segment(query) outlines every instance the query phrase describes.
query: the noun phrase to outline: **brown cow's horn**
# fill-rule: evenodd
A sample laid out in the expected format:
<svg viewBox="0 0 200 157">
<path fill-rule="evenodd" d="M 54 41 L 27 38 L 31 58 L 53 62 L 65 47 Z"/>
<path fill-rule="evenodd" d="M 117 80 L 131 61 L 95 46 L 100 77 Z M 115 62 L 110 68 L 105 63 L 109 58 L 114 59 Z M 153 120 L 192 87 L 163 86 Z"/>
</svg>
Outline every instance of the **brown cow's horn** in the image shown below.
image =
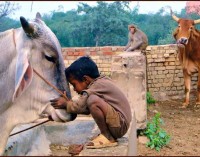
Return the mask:
<svg viewBox="0 0 200 157">
<path fill-rule="evenodd" d="M 199 24 L 200 23 L 200 19 L 196 20 L 194 20 L 194 24 Z"/>
<path fill-rule="evenodd" d="M 20 20 L 22 27 L 27 34 L 32 35 L 34 32 L 34 26 L 33 25 L 28 23 L 28 22 L 25 18 L 21 16 L 20 19 Z"/>
<path fill-rule="evenodd" d="M 176 16 L 174 14 L 172 10 L 173 9 L 170 9 L 172 18 L 177 22 L 179 21 L 179 18 Z"/>
</svg>

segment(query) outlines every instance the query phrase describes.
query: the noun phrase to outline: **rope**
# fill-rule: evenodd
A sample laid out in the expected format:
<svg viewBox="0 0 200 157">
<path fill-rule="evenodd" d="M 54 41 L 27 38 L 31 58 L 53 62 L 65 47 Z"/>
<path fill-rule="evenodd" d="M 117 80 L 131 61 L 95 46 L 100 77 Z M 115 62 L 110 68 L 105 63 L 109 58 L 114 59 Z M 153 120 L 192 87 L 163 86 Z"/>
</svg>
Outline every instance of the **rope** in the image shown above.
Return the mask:
<svg viewBox="0 0 200 157">
<path fill-rule="evenodd" d="M 177 56 L 180 52 L 181 50 L 179 49 L 183 47 L 183 45 L 181 44 L 177 44 L 178 49 L 178 53 L 175 54 L 175 66 L 173 75 L 172 80 L 170 87 L 170 91 L 172 89 L 173 81 L 174 83 L 175 70 L 177 70 L 177 66 L 176 62 L 177 60 Z M 185 47 L 184 46 L 184 48 L 185 48 Z"/>
<path fill-rule="evenodd" d="M 67 100 L 69 100 L 66 95 L 61 92 L 61 91 L 57 89 L 58 88 L 53 85 L 42 76 L 33 68 L 33 71 L 45 82 L 50 86 L 56 90 L 61 96 L 62 94 L 62 98 L 63 97 Z"/>
<path fill-rule="evenodd" d="M 35 125 L 31 127 L 25 129 L 12 134 L 8 137 L 10 137 L 20 133 L 26 131 L 35 127 L 41 125 L 50 121 L 49 119 L 45 121 Z"/>
<path fill-rule="evenodd" d="M 65 95 L 53 85 L 48 81 L 41 75 L 33 68 L 33 71 L 45 82 L 50 86 L 53 88 L 61 95 L 67 100 L 69 100 L 66 95 Z M 50 121 L 52 120 L 49 119 L 45 121 L 35 125 L 31 127 L 25 129 L 12 134 L 8 137 L 10 137 L 20 133 L 26 131 L 35 127 L 41 125 Z"/>
<path fill-rule="evenodd" d="M 172 88 L 172 86 L 174 81 L 175 71 L 177 68 L 177 64 L 176 63 L 177 59 L 177 55 L 182 52 L 180 52 L 182 47 L 183 49 L 184 47 L 184 54 L 182 55 L 186 55 L 185 52 L 185 46 L 181 44 L 177 44 L 178 49 L 178 53 L 176 53 L 175 58 L 176 59 L 175 62 L 175 67 L 173 76 L 172 81 L 170 87 L 170 91 Z M 185 56 L 183 56 L 183 62 L 186 62 L 185 61 Z M 184 64 L 186 63 L 182 63 Z M 188 57 L 188 56 L 187 55 L 187 57 Z M 180 62 L 180 61 L 179 60 L 179 62 Z"/>
<path fill-rule="evenodd" d="M 33 71 L 45 82 L 50 86 L 56 90 L 59 94 L 67 100 L 69 100 L 67 96 L 64 94 L 58 89 L 48 81 L 41 75 L 33 68 Z M 40 123 L 28 128 L 17 132 L 10 135 L 9 137 L 13 136 L 20 133 L 33 128 L 37 126 L 41 125 L 48 122 L 49 121 L 51 120 L 49 119 L 45 121 Z M 13 29 L 13 38 L 15 47 L 16 47 L 15 38 L 15 33 Z M 32 11 L 32 7 L 33 3 L 32 1 L 31 9 Z"/>
</svg>

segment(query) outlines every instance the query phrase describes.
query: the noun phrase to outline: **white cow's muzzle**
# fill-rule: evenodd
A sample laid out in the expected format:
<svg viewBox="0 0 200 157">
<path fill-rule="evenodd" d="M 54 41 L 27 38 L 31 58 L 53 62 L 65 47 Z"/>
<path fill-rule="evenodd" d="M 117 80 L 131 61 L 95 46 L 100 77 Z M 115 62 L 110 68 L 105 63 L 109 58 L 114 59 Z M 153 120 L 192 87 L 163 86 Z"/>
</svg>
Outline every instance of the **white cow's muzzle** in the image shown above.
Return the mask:
<svg viewBox="0 0 200 157">
<path fill-rule="evenodd" d="M 51 117 L 54 121 L 61 122 L 65 122 L 70 121 L 70 114 L 67 113 L 66 110 L 62 109 L 54 109 L 52 105 L 51 107 L 51 103 L 49 102 L 43 112 L 46 113 L 51 116 Z"/>
</svg>

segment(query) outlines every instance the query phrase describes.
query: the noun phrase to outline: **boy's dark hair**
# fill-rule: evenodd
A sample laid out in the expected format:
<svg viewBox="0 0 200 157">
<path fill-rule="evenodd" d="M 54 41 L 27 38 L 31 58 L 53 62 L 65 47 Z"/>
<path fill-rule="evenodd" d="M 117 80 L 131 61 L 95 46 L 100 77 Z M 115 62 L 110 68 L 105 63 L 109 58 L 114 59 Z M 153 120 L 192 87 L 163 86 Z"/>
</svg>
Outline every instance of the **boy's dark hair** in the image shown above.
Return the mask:
<svg viewBox="0 0 200 157">
<path fill-rule="evenodd" d="M 88 56 L 85 56 L 81 57 L 72 63 L 69 67 L 65 69 L 65 74 L 67 79 L 70 79 L 68 78 L 72 77 L 77 80 L 79 81 L 83 81 L 83 76 L 86 75 L 94 79 L 100 76 L 98 68 L 95 62 Z"/>
</svg>

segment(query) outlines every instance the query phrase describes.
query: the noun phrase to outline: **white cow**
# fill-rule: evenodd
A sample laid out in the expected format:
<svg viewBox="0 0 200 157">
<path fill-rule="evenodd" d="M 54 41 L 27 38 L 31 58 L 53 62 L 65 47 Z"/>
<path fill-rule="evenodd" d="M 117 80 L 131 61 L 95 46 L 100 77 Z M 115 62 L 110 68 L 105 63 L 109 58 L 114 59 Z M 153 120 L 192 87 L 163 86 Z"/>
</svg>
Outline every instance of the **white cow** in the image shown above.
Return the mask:
<svg viewBox="0 0 200 157">
<path fill-rule="evenodd" d="M 56 110 L 50 105 L 49 100 L 53 98 L 59 97 L 59 95 L 53 88 L 48 85 L 33 72 L 33 68 L 42 75 L 50 82 L 60 90 L 68 90 L 68 94 L 70 92 L 67 87 L 67 82 L 64 73 L 64 63 L 61 52 L 61 47 L 55 35 L 45 24 L 41 19 L 40 13 L 37 13 L 35 19 L 29 22 L 23 17 L 19 17 L 22 27 L 17 29 L 13 29 L 0 33 L 0 109 L 0 156 L 4 153 L 5 148 L 9 136 L 14 127 L 19 124 L 23 124 L 32 122 L 40 118 L 41 114 L 45 113 L 49 115 L 56 121 L 71 121 L 75 116 L 71 114 L 67 114 L 64 110 Z M 66 113 L 64 120 L 62 113 Z"/>
</svg>

